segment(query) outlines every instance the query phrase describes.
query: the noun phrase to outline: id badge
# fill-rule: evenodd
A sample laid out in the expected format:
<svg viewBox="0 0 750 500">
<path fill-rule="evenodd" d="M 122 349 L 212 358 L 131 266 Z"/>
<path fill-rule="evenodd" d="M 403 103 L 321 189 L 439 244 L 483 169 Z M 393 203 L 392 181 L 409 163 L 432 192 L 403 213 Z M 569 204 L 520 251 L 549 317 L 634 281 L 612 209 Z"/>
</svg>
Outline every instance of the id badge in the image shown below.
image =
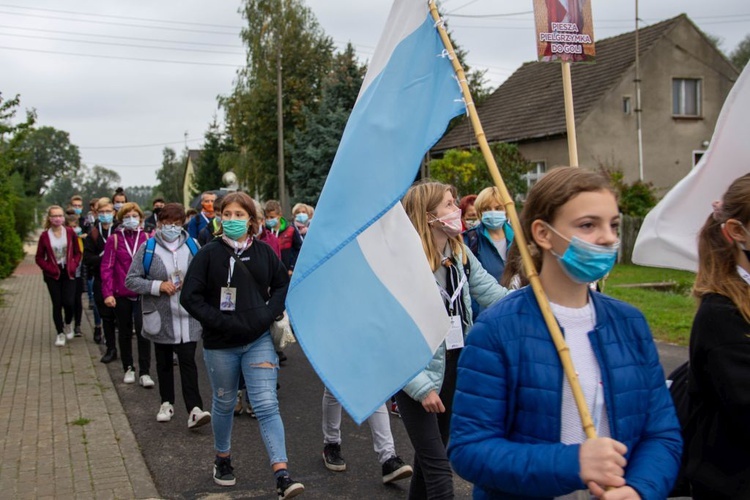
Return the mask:
<svg viewBox="0 0 750 500">
<path fill-rule="evenodd" d="M 182 271 L 178 270 L 174 272 L 173 272 L 170 277 L 172 282 L 175 287 L 180 288 L 183 281 L 183 275 Z"/>
<path fill-rule="evenodd" d="M 456 315 L 450 317 L 451 326 L 446 339 L 446 348 L 449 350 L 464 348 L 464 340 L 463 335 L 462 320 L 460 316 Z"/>
<path fill-rule="evenodd" d="M 221 287 L 220 308 L 221 311 L 235 311 L 236 305 L 236 288 L 232 287 Z"/>
</svg>

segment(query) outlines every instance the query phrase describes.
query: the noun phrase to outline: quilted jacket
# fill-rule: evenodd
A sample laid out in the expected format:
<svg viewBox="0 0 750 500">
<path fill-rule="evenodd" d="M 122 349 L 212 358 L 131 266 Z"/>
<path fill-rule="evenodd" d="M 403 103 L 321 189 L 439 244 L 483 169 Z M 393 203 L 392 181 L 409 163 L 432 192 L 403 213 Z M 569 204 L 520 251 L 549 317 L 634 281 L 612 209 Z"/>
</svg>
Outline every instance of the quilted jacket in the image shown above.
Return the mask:
<svg viewBox="0 0 750 500">
<path fill-rule="evenodd" d="M 563 373 L 562 366 L 531 288 L 525 287 L 481 314 L 470 335 L 459 362 L 457 388 L 454 400 L 449 455 L 456 473 L 475 484 L 474 499 L 500 499 L 551 498 L 586 488 L 579 476 L 579 445 L 560 444 Z M 682 447 L 679 425 L 649 328 L 642 314 L 636 308 L 592 291 L 590 296 L 596 312 L 596 327 L 588 334 L 600 365 L 612 437 L 628 446 L 625 481 L 645 500 L 666 498 L 677 475 Z"/>
</svg>

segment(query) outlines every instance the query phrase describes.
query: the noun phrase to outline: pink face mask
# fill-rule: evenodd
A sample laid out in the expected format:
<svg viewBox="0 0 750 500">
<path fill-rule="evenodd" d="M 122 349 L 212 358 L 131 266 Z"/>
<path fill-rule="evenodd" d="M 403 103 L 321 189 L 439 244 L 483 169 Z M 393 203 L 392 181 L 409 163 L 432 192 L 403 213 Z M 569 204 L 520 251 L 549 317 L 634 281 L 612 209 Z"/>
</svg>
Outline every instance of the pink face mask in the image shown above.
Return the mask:
<svg viewBox="0 0 750 500">
<path fill-rule="evenodd" d="M 442 224 L 440 227 L 447 236 L 452 237 L 458 236 L 462 232 L 461 215 L 461 211 L 462 210 L 458 209 L 436 220 Z"/>
<path fill-rule="evenodd" d="M 64 221 L 64 216 L 51 216 L 50 218 L 49 216 L 50 223 L 52 226 L 59 227 L 63 225 Z"/>
</svg>

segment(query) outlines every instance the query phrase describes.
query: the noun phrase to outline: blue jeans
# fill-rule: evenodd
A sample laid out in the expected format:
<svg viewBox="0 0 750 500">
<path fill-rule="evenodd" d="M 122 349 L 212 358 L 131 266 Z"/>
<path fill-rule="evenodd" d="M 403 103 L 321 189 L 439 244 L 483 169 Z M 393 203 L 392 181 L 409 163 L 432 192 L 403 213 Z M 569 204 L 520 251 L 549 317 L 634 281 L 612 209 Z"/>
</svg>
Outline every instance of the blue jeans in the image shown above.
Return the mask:
<svg viewBox="0 0 750 500">
<path fill-rule="evenodd" d="M 244 375 L 247 388 L 247 396 L 259 422 L 260 432 L 269 456 L 271 465 L 287 462 L 284 428 L 279 409 L 276 388 L 278 369 L 278 358 L 269 332 L 267 332 L 254 342 L 244 346 L 222 349 L 204 349 L 203 354 L 212 389 L 212 425 L 216 450 L 220 453 L 228 453 L 231 448 L 231 436 L 240 372 Z"/>
</svg>

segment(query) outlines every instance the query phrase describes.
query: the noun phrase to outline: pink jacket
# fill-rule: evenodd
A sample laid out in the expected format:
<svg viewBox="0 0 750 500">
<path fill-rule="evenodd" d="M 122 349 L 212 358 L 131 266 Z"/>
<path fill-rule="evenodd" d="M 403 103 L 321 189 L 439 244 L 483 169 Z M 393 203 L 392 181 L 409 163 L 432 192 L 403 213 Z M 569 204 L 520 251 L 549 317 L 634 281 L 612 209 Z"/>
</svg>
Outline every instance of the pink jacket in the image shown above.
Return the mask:
<svg viewBox="0 0 750 500">
<path fill-rule="evenodd" d="M 110 296 L 118 297 L 137 298 L 138 294 L 127 289 L 125 285 L 125 279 L 136 251 L 148 239 L 146 234 L 143 230 L 135 231 L 128 231 L 118 228 L 106 242 L 101 264 L 102 295 L 105 299 Z"/>
<path fill-rule="evenodd" d="M 60 279 L 60 270 L 57 264 L 47 230 L 40 234 L 35 260 L 36 264 L 42 269 L 44 275 L 55 280 Z M 67 255 L 65 268 L 70 279 L 75 279 L 76 270 L 81 260 L 82 256 L 77 236 L 72 228 L 66 227 L 64 229 L 67 236 Z"/>
</svg>

